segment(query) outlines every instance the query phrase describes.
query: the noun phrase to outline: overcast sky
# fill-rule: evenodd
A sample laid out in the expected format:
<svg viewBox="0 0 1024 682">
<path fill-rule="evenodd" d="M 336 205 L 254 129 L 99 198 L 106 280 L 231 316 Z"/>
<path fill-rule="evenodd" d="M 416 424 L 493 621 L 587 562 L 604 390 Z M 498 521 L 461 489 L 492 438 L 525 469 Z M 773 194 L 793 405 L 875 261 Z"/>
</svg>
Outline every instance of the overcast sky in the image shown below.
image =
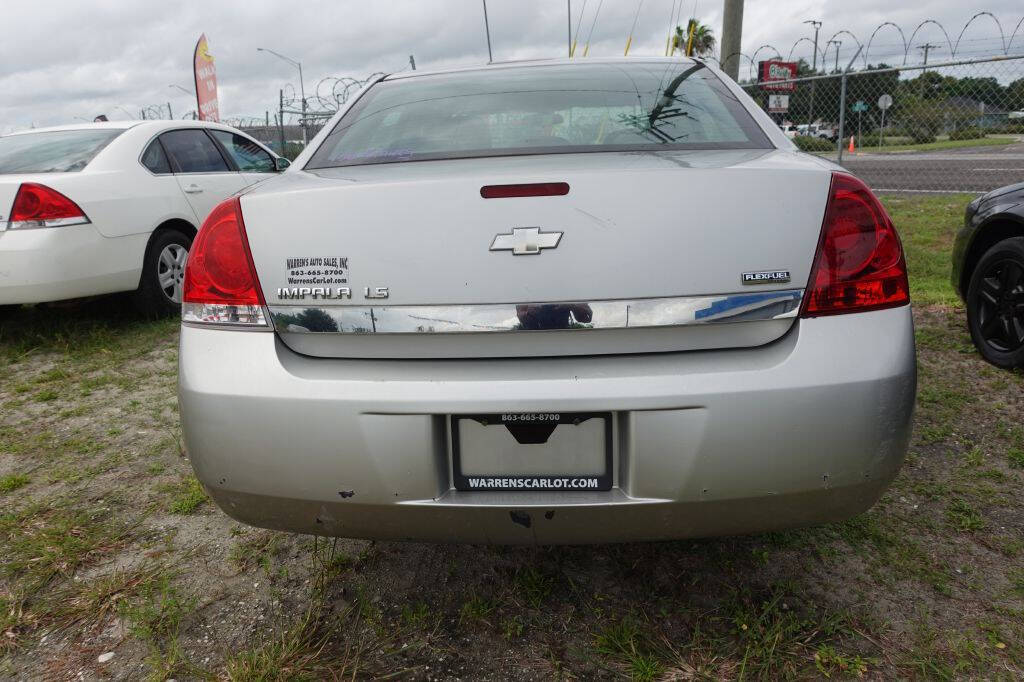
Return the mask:
<svg viewBox="0 0 1024 682">
<path fill-rule="evenodd" d="M 293 67 L 255 48 L 270 47 L 303 63 L 307 96 L 313 96 L 317 83 L 327 76 L 361 78 L 372 72 L 408 69 L 408 55 L 414 54 L 419 69 L 487 62 L 481 0 L 305 0 L 298 2 L 259 0 L 220 0 L 157 2 L 146 0 L 6 0 L 3 7 L 5 33 L 0 43 L 0 133 L 35 126 L 69 123 L 105 112 L 111 119 L 126 119 L 148 105 L 170 105 L 176 119 L 195 107 L 195 99 L 167 86 L 173 83 L 192 90 L 192 51 L 200 33 L 206 33 L 217 68 L 221 117 L 261 117 L 277 108 L 278 89 L 289 85 L 298 90 L 298 73 Z M 821 19 L 821 46 L 839 30 L 849 30 L 864 44 L 877 25 L 888 20 L 901 26 L 907 39 L 922 20 L 935 19 L 944 25 L 954 43 L 968 18 L 986 8 L 1000 19 L 1007 39 L 1024 14 L 1021 0 L 987 0 L 977 7 L 968 0 L 933 0 L 910 7 L 892 0 L 746 0 L 742 46 L 748 56 L 767 42 L 787 56 L 799 37 L 814 35 L 804 19 Z M 565 0 L 488 0 L 494 60 L 566 56 L 567 28 Z M 581 9 L 580 52 L 600 4 L 589 54 L 621 56 L 639 0 L 585 0 L 572 0 L 574 31 Z M 630 55 L 663 55 L 674 0 L 642 0 Z M 980 17 L 964 34 L 957 56 L 1002 53 L 998 27 L 989 17 Z M 870 50 L 871 61 L 902 62 L 903 47 L 899 33 L 889 26 L 879 31 Z M 913 40 L 914 47 L 927 41 L 941 46 L 929 56 L 932 62 L 950 58 L 946 37 L 935 25 L 926 24 Z M 697 0 L 696 15 L 720 35 L 722 0 Z M 852 38 L 842 33 L 839 54 L 848 61 L 857 47 Z M 1024 25 L 1014 39 L 1012 53 L 1024 52 Z M 810 59 L 811 44 L 802 41 L 792 53 Z M 682 0 L 684 21 L 694 8 L 694 0 Z M 833 64 L 837 45 L 828 46 L 827 63 Z M 762 49 L 757 58 L 773 56 L 771 49 Z M 911 61 L 920 61 L 920 52 L 912 48 Z"/>
</svg>

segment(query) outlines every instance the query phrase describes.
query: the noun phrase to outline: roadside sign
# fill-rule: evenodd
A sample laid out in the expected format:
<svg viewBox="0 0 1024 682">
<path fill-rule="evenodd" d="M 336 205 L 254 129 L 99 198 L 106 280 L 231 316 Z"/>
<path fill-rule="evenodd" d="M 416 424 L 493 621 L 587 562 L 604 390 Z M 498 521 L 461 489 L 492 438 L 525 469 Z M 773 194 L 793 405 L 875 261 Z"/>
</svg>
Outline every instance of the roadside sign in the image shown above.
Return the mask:
<svg viewBox="0 0 1024 682">
<path fill-rule="evenodd" d="M 880 96 L 877 103 L 879 108 L 883 111 L 887 110 L 893 104 L 893 100 L 892 96 L 886 93 Z"/>
<path fill-rule="evenodd" d="M 788 81 L 797 77 L 798 69 L 798 63 L 778 60 L 759 61 L 758 76 L 758 82 L 763 89 L 767 90 L 793 92 L 796 88 L 796 84 L 792 82 L 774 83 L 776 81 Z"/>
<path fill-rule="evenodd" d="M 864 112 L 868 110 L 868 106 L 863 100 L 859 100 L 852 105 L 852 111 L 858 113 Z"/>
<path fill-rule="evenodd" d="M 768 98 L 768 113 L 784 113 L 788 111 L 789 103 L 789 95 L 770 94 Z"/>
</svg>

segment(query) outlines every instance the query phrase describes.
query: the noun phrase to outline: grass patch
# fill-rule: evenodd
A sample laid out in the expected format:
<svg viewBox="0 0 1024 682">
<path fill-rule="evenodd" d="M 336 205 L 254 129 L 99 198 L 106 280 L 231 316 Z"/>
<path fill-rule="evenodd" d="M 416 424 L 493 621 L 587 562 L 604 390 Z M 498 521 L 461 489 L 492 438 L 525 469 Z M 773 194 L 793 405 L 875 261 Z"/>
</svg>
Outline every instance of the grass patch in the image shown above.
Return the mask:
<svg viewBox="0 0 1024 682">
<path fill-rule="evenodd" d="M 189 475 L 171 489 L 173 496 L 169 508 L 170 513 L 185 515 L 191 514 L 209 499 L 195 475 Z"/>
<path fill-rule="evenodd" d="M 48 388 L 37 393 L 34 397 L 37 402 L 50 402 L 56 400 L 60 395 L 57 390 Z"/>
<path fill-rule="evenodd" d="M 314 613 L 310 612 L 286 629 L 284 633 L 255 648 L 244 650 L 229 657 L 225 667 L 227 679 L 234 681 L 260 681 L 302 679 L 341 679 L 346 670 L 334 668 L 335 662 L 323 660 L 328 638 L 319 630 Z"/>
<path fill-rule="evenodd" d="M 984 137 L 964 140 L 940 140 L 929 143 L 885 145 L 881 146 L 881 153 L 900 152 L 929 151 L 964 148 L 974 147 L 1003 146 L 1016 142 L 1016 137 Z M 860 148 L 861 153 L 874 153 L 878 151 L 877 145 Z"/>
<path fill-rule="evenodd" d="M 270 531 L 248 532 L 231 547 L 228 557 L 240 570 L 245 571 L 259 566 L 269 573 L 271 559 L 282 551 L 282 533 Z"/>
<path fill-rule="evenodd" d="M 881 198 L 901 237 L 906 254 L 913 304 L 957 306 L 959 302 L 950 282 L 951 272 L 951 253 L 954 236 L 961 225 L 965 207 L 974 196 L 968 195 L 940 195 L 925 197 L 885 196 Z"/>
<path fill-rule="evenodd" d="M 20 474 L 11 474 L 0 477 L 0 493 L 7 493 L 18 489 L 26 485 L 30 482 L 30 478 L 26 475 Z"/>
<path fill-rule="evenodd" d="M 43 503 L 34 503 L 16 513 L 0 514 L 0 543 L 4 548 L 0 562 L 0 576 L 16 579 L 26 586 L 30 593 L 40 589 L 57 575 L 69 576 L 79 567 L 111 552 L 126 539 L 126 527 L 110 519 L 109 511 L 99 507 L 87 508 L 79 502 L 69 500 L 53 506 Z"/>
<path fill-rule="evenodd" d="M 497 604 L 494 600 L 476 595 L 474 595 L 461 606 L 459 622 L 467 622 L 484 621 L 497 609 Z"/>
<path fill-rule="evenodd" d="M 553 577 L 548 575 L 531 565 L 523 568 L 516 573 L 515 582 L 526 602 L 531 608 L 539 609 L 550 596 L 555 582 Z"/>
<path fill-rule="evenodd" d="M 661 673 L 664 667 L 657 655 L 653 653 L 649 638 L 643 631 L 635 619 L 628 617 L 597 632 L 594 638 L 594 650 L 619 665 L 631 679 L 639 681 L 648 681 L 656 679 Z"/>
<path fill-rule="evenodd" d="M 132 635 L 144 642 L 150 651 L 146 661 L 150 668 L 150 679 L 163 680 L 176 674 L 188 674 L 197 672 L 187 660 L 178 639 L 183 620 L 194 611 L 197 599 L 180 595 L 170 576 L 165 574 L 142 586 L 137 598 L 120 604 L 119 612 L 129 622 Z"/>
<path fill-rule="evenodd" d="M 162 565 L 150 563 L 129 569 L 121 569 L 88 581 L 71 583 L 55 591 L 53 595 L 39 610 L 43 626 L 61 629 L 76 626 L 80 630 L 95 631 L 125 604 L 137 597 L 152 584 L 169 577 L 168 568 Z"/>
<path fill-rule="evenodd" d="M 30 353 L 53 352 L 80 363 L 89 360 L 99 354 L 115 353 L 120 356 L 136 356 L 148 352 L 171 336 L 181 321 L 173 317 L 156 320 L 146 320 L 134 314 L 120 297 L 106 297 L 92 301 L 61 308 L 59 312 L 45 306 L 23 307 L 0 322 L 0 359 L 12 363 Z"/>
<path fill-rule="evenodd" d="M 931 587 L 941 593 L 949 592 L 949 578 L 947 574 L 914 538 L 905 523 L 881 510 L 881 513 L 867 512 L 847 521 L 829 526 L 822 530 L 831 530 L 853 550 L 867 559 L 870 573 L 877 579 L 892 583 L 898 580 L 913 579 Z"/>
<path fill-rule="evenodd" d="M 947 522 L 951 527 L 960 532 L 971 532 L 983 529 L 986 525 L 982 516 L 965 499 L 957 499 L 950 502 L 946 509 L 945 513 Z"/>
<path fill-rule="evenodd" d="M 375 628 L 366 622 L 364 615 L 369 609 L 360 603 L 365 597 L 357 596 L 357 603 L 338 612 L 332 612 L 328 605 L 330 583 L 337 576 L 338 565 L 347 566 L 350 560 L 338 550 L 338 541 L 314 539 L 311 555 L 312 575 L 310 582 L 309 605 L 305 612 L 285 627 L 282 634 L 260 642 L 251 648 L 241 650 L 230 656 L 225 665 L 226 678 L 230 680 L 300 680 L 377 678 L 373 671 L 381 667 L 381 662 L 394 656 L 400 651 L 407 655 L 413 653 L 419 646 L 403 628 Z M 425 608 L 415 607 L 409 612 L 403 611 L 403 619 L 423 620 L 427 612 Z M 389 668 L 386 678 L 406 679 L 410 670 Z"/>
</svg>

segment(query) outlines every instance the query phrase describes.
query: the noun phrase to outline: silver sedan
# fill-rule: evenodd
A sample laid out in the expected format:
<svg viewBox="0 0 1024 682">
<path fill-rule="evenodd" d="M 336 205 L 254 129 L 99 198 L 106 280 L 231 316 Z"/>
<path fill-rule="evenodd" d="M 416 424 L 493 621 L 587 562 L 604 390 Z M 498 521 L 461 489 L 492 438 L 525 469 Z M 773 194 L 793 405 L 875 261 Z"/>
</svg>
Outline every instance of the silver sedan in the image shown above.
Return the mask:
<svg viewBox="0 0 1024 682">
<path fill-rule="evenodd" d="M 180 357 L 180 406 L 189 455 L 199 479 L 227 515 L 256 526 L 323 535 L 498 543 L 579 543 L 661 539 L 763 531 L 844 519 L 870 508 L 896 474 L 906 451 L 916 383 L 914 337 L 904 256 L 892 221 L 865 185 L 828 161 L 801 153 L 733 81 L 698 59 L 631 59 L 535 62 L 388 76 L 370 84 L 328 123 L 287 172 L 214 208 L 197 236 L 186 270 Z"/>
</svg>

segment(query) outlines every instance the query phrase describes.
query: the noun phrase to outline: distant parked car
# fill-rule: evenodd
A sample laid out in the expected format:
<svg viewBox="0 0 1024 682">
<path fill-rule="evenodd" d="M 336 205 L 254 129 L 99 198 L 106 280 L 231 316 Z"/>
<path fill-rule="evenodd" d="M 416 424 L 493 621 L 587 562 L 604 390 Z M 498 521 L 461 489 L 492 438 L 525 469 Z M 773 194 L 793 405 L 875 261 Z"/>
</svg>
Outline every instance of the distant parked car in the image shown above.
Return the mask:
<svg viewBox="0 0 1024 682">
<path fill-rule="evenodd" d="M 966 304 L 968 325 L 973 342 L 983 357 L 992 364 L 1004 368 L 1024 367 L 1024 182 L 994 190 L 972 201 L 967 208 L 963 227 L 956 237 L 953 253 L 952 284 Z"/>
<path fill-rule="evenodd" d="M 811 125 L 805 124 L 791 125 L 782 126 L 781 128 L 785 136 L 791 139 L 798 137 L 812 137 L 825 139 L 834 142 L 837 140 L 838 136 L 837 130 L 832 126 L 825 124 L 817 124 Z"/>
<path fill-rule="evenodd" d="M 255 140 L 228 126 L 198 121 L 129 121 L 85 124 L 33 130 L 0 136 L 0 309 L 20 304 L 45 302 L 132 290 L 137 307 L 151 314 L 170 314 L 180 309 L 183 268 L 197 228 L 217 203 L 289 165 Z"/>
<path fill-rule="evenodd" d="M 810 126 L 805 134 L 835 142 L 839 136 L 836 128 L 827 124 L 819 124 Z"/>
</svg>

